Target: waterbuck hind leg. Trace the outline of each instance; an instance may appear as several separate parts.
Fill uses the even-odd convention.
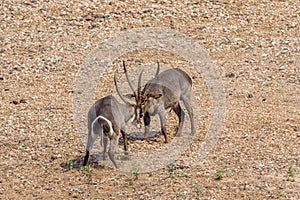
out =
[[[161,129],[162,134],[163,133],[165,141],[164,142],[164,143],[168,143],[167,132],[166,133],[166,128],[164,125]]]
[[[101,128],[97,126],[93,127],[89,127],[88,132],[88,139],[86,147],[86,154],[84,158],[83,165],[84,166],[86,166],[88,162],[90,154],[91,148],[92,150],[93,145],[99,134],[97,133],[101,132]]]
[[[108,142],[108,138],[105,134],[103,137],[103,160],[107,159],[106,158],[106,155]]]
[[[172,108],[174,112],[175,112],[178,117],[179,121],[176,133],[177,138],[178,136],[179,138],[182,132],[183,124],[184,122],[185,114],[182,109],[179,103],[178,103]]]
[[[168,139],[166,129],[166,123],[165,125],[166,121],[166,114],[164,109],[162,109],[161,112],[158,113],[159,115],[161,127],[161,131],[164,136],[165,141],[163,142],[168,143]]]
[[[110,141],[110,145],[108,153],[110,159],[113,163],[116,169],[117,167],[118,169],[118,166],[115,160],[115,154],[117,150],[118,146],[118,142],[119,138],[118,136],[114,134],[111,138]]]
[[[194,118],[193,108],[192,107],[190,103],[190,100],[187,98],[182,97],[182,100],[184,104],[186,109],[187,109],[188,113],[191,123],[191,134],[194,135],[195,133]]]
[[[144,139],[147,141],[149,140],[148,137],[150,129],[150,123],[151,119],[149,114],[147,111],[144,115],[143,119],[144,121],[145,131],[144,135]]]

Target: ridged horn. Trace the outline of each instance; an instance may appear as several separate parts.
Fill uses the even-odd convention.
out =
[[[117,92],[122,101],[126,104],[130,105],[132,104],[128,102],[121,94],[118,87],[116,77],[116,72],[114,75],[114,82],[116,89]]]
[[[157,70],[155,76],[156,77],[159,73],[160,69],[160,65],[158,60],[157,63],[158,65]]]
[[[127,81],[134,95],[136,96],[136,94],[133,86],[131,82],[127,73],[126,64],[125,66],[125,61],[123,61],[123,67],[126,78]]]

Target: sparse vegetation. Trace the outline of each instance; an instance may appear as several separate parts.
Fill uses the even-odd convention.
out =
[[[138,180],[139,172],[140,174],[140,168],[141,170],[140,164],[138,164],[134,165],[130,170],[130,173],[134,176],[134,180]]]
[[[196,195],[196,199],[199,200],[200,198],[200,196],[203,190],[202,184],[197,182],[194,182],[194,180],[191,184],[193,188],[193,192],[194,191]]]
[[[84,173],[82,174],[88,178],[88,183],[91,183],[92,181],[92,176],[93,168],[89,165],[85,166],[82,166],[81,168],[81,172]]]
[[[288,173],[288,180],[292,182],[296,181],[295,180],[295,170],[292,164],[290,166],[289,164]]]
[[[89,165],[85,166],[82,166],[81,169],[82,173],[86,175],[90,174],[93,170],[93,168]]]
[[[71,130],[66,130],[66,132],[65,133],[67,138],[70,139],[71,136],[70,131]]]
[[[200,196],[202,192],[202,186],[200,184],[196,184],[195,187],[194,191],[195,191],[197,199],[200,199]]]
[[[167,170],[169,174],[170,177],[175,178],[173,177],[178,176],[179,170],[178,172],[178,167],[173,161],[171,162],[167,165]]]
[[[67,160],[66,165],[67,163],[67,167],[69,171],[73,169],[74,168],[74,164],[73,160],[69,160],[71,159]]]
[[[217,168],[216,171],[216,178],[214,179],[219,180],[220,180],[224,177],[224,173],[222,168]]]
[[[132,186],[133,185],[133,181],[132,178],[129,178],[125,179],[125,181],[127,186]]]

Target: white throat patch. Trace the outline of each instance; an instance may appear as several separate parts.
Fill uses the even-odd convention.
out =
[[[129,119],[129,122],[132,123],[133,122],[135,118],[135,113],[132,118]]]

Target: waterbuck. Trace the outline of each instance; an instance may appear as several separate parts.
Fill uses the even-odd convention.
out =
[[[109,138],[110,144],[108,154],[110,159],[113,163],[116,168],[118,167],[114,158],[114,155],[117,149],[119,139],[120,135],[119,132],[121,132],[124,140],[124,147],[125,151],[128,151],[128,147],[127,134],[125,130],[125,124],[130,121],[131,122],[136,122],[136,115],[135,102],[133,103],[128,102],[120,93],[117,83],[115,74],[114,79],[114,83],[118,94],[122,100],[126,104],[122,104],[117,101],[116,98],[110,95],[97,100],[89,110],[88,115],[88,139],[86,147],[86,154],[84,158],[83,166],[87,165],[91,149],[97,137],[100,135],[104,148],[103,155],[103,160],[105,159],[105,155],[108,141]]]
[[[138,84],[138,94],[136,98],[136,109],[139,110],[139,114],[137,118],[137,122],[140,123],[140,119],[143,118],[145,127],[145,132],[144,137],[147,141],[150,128],[150,116],[159,115],[161,127],[161,131],[164,136],[165,142],[166,144],[168,142],[168,138],[166,132],[166,109],[170,108],[175,112],[179,119],[179,122],[176,134],[178,136],[180,136],[183,127],[184,119],[185,115],[180,105],[179,101],[182,100],[188,112],[191,123],[191,131],[193,135],[195,133],[194,122],[193,109],[191,105],[192,81],[189,75],[185,72],[178,68],[172,68],[155,75],[153,79],[147,82],[142,91],[141,90],[141,85],[142,73],[140,73]],[[159,70],[159,64],[158,66],[157,73]]]

